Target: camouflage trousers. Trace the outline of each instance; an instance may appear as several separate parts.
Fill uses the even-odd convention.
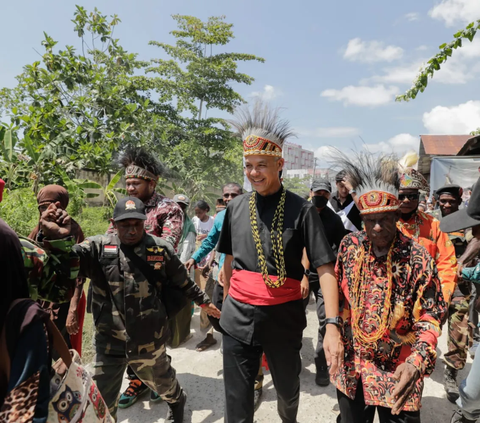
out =
[[[171,359],[166,353],[165,345],[150,354],[139,357],[129,357],[112,355],[97,351],[94,360],[94,374],[93,378],[108,407],[112,417],[116,418],[119,397],[123,378],[127,364],[131,367],[137,376],[152,390],[159,394],[166,403],[175,403],[179,400],[182,390],[180,385],[176,377],[176,370],[170,365]]]
[[[472,342],[472,327],[469,323],[469,297],[453,297],[449,307],[448,328],[448,338],[447,343],[448,347],[448,351],[444,356],[445,363],[452,368],[459,370],[463,369],[466,363],[468,350]]]

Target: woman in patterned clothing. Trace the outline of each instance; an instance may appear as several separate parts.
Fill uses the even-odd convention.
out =
[[[336,270],[342,304],[343,338],[345,349],[344,365],[336,375],[335,380],[340,410],[339,422],[348,423],[373,423],[376,409],[381,423],[420,423],[420,404],[423,387],[423,378],[431,373],[435,367],[437,338],[440,334],[440,322],[446,311],[435,264],[425,248],[401,233],[395,226],[399,218],[398,175],[392,161],[361,154],[355,165],[344,158],[341,163],[348,171],[350,181],[356,190],[365,230],[349,234],[343,240],[339,249]]]

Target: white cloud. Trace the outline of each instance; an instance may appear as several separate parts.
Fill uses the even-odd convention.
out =
[[[407,133],[403,133],[395,136],[386,141],[383,141],[376,144],[364,144],[364,148],[373,153],[393,153],[402,154],[406,152],[411,150],[418,151],[419,145],[419,137]]]
[[[384,61],[391,62],[400,59],[403,55],[403,50],[401,47],[390,45],[385,46],[384,42],[378,41],[363,41],[359,38],[355,38],[350,40],[344,53],[343,58],[350,61],[356,61],[366,63],[371,63]]]
[[[275,86],[269,85],[265,85],[263,91],[259,91],[253,92],[249,95],[252,97],[257,97],[265,101],[270,101],[282,95],[283,94],[280,89],[273,87]]]
[[[410,12],[412,13],[407,13],[404,17],[410,22],[418,20],[420,16],[419,13],[415,12]]]
[[[466,42],[464,46],[454,51],[451,57],[445,63],[441,65],[441,70],[435,73],[434,78],[430,81],[446,84],[464,84],[473,79],[478,75],[479,71],[478,61],[480,57],[480,38],[471,42]],[[377,83],[394,84],[406,84],[410,85],[425,65],[427,58],[423,61],[417,61],[404,65],[386,67],[382,69],[383,74],[374,76],[362,82],[367,83],[371,80]]]
[[[436,5],[428,12],[430,17],[434,19],[440,20],[445,22],[446,26],[450,27],[453,26],[466,24],[480,18],[480,1],[476,0],[443,0],[438,4]]]
[[[411,84],[415,78],[418,74],[422,65],[420,62],[410,64],[393,67],[388,67],[383,69],[384,75],[379,75],[373,76],[371,79],[377,82],[390,83],[407,84]]]
[[[316,138],[342,138],[356,136],[360,134],[359,128],[351,127],[317,127],[319,128],[309,129],[297,128],[296,132],[302,136]]]
[[[480,101],[468,101],[468,102],[452,107],[437,106],[429,112],[424,113],[423,118],[423,124],[430,134],[467,134],[479,127],[480,127]]]
[[[419,51],[424,51],[428,50],[428,46],[426,45],[421,45],[419,46],[414,50]]]
[[[364,106],[369,106],[373,107],[383,105],[394,101],[395,95],[399,93],[399,89],[394,86],[387,87],[383,85],[377,85],[372,87],[366,86],[348,86],[339,90],[333,89],[328,89],[322,92],[321,96],[329,99],[333,101],[342,101],[345,106],[351,105]]]

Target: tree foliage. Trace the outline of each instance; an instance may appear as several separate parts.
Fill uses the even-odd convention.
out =
[[[58,49],[58,43],[45,33],[39,60],[24,67],[16,87],[0,89],[0,113],[10,118],[11,123],[0,126],[1,167],[11,188],[33,185],[35,193],[40,185],[65,180],[60,168],[73,180],[76,169],[87,168],[106,174],[114,170],[116,157],[126,144],[146,146],[156,153],[178,179],[184,182],[184,191],[191,195],[241,175],[241,144],[235,139],[226,121],[213,116],[207,117],[207,110],[222,110],[230,113],[245,100],[233,88],[232,84],[252,84],[253,78],[237,71],[238,62],[264,61],[254,55],[225,52],[225,47],[233,37],[232,25],[225,22],[223,17],[213,17],[204,22],[195,17],[175,15],[179,28],[171,33],[177,39],[174,46],[152,40],[151,44],[162,48],[172,59],[139,61],[136,54],[124,50],[114,33],[121,20],[116,15],[106,16],[96,9],[92,13],[77,5],[72,22],[79,39],[78,45]]]
[[[309,186],[311,181],[311,176],[308,175],[301,178],[297,177],[287,178],[283,179],[283,184],[286,189],[291,191],[297,194],[297,195],[304,196],[309,194],[310,188]]]
[[[427,87],[429,78],[433,78],[434,74],[441,69],[441,65],[445,63],[455,50],[462,46],[463,40],[468,40],[472,42],[478,30],[480,30],[480,20],[478,20],[469,24],[465,29],[461,30],[454,34],[454,39],[449,43],[445,43],[439,46],[439,52],[427,62],[427,66],[422,69],[414,81],[412,87],[403,94],[396,97],[396,101],[407,101],[415,99],[419,92],[422,94]]]

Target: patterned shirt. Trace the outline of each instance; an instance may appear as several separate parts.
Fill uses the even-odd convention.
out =
[[[403,234],[412,238],[421,245],[425,247],[431,256],[435,261],[442,287],[443,295],[446,302],[449,303],[457,283],[457,261],[455,255],[455,249],[448,235],[440,230],[440,222],[434,216],[418,211],[407,222],[400,220],[397,225]]]
[[[437,339],[440,334],[440,322],[447,309],[442,294],[435,264],[426,249],[397,231],[392,254],[392,278],[393,288],[391,302],[392,306],[388,318],[388,327],[382,338],[372,344],[362,345],[352,334],[351,308],[354,285],[362,264],[358,261],[360,246],[364,246],[367,265],[363,262],[363,270],[370,269],[371,287],[365,295],[365,312],[361,319],[360,327],[364,332],[369,333],[376,330],[378,323],[371,317],[381,312],[384,305],[388,282],[386,256],[376,257],[370,250],[370,242],[365,231],[348,234],[341,243],[336,266],[336,273],[340,289],[341,312],[344,322],[343,339],[345,348],[344,365],[336,375],[336,387],[350,398],[354,400],[358,382],[361,378],[366,404],[392,408],[396,400],[391,396],[397,382],[393,376],[398,366],[406,361],[418,369],[421,375],[410,398],[406,402],[403,411],[415,411],[419,409],[423,387],[423,377],[430,374],[435,368]]]

